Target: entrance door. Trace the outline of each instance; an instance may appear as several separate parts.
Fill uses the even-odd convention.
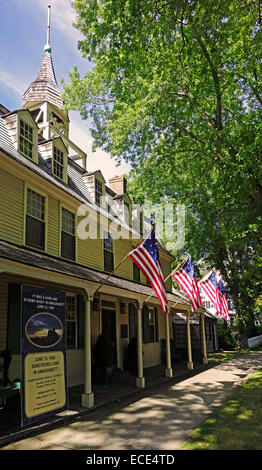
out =
[[[133,339],[133,338],[137,338],[137,312],[135,307],[133,304],[129,303],[129,311],[128,309],[129,317],[129,341]]]
[[[114,310],[102,309],[102,333],[110,338],[111,343],[116,343],[116,311]]]
[[[102,334],[103,334],[109,337],[112,344],[113,344],[114,354],[114,364],[118,363],[117,362],[117,358],[116,337],[116,310],[106,309],[102,309]]]

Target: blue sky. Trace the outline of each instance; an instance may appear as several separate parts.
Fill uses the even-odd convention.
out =
[[[11,110],[20,108],[22,95],[32,81],[36,78],[43,56],[43,52],[46,41],[47,13],[47,6],[51,4],[51,39],[52,55],[58,86],[61,86],[62,76],[67,81],[67,73],[76,64],[81,74],[91,66],[86,59],[82,58],[77,48],[77,43],[80,38],[79,32],[72,26],[75,16],[74,11],[70,4],[70,0],[0,0],[0,35],[1,39],[0,58],[0,103]],[[70,138],[81,148],[87,152],[88,158],[88,167],[90,171],[100,168],[106,179],[128,172],[129,168],[126,164],[116,167],[114,161],[106,153],[99,150],[94,153],[91,151],[92,141],[87,123],[81,120],[78,112],[70,112],[69,116],[71,121],[70,132]]]

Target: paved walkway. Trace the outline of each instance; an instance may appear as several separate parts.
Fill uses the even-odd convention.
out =
[[[143,450],[178,450],[190,436],[192,432],[213,410],[227,399],[233,392],[235,387],[245,380],[256,370],[262,367],[262,352],[256,352],[252,351],[237,358],[201,372],[178,383],[165,382],[133,397],[128,397],[117,403],[113,403],[108,407],[102,407],[89,414],[81,416],[75,421],[63,426],[33,437],[10,444],[2,449],[15,450],[36,449],[49,450]]]
[[[69,409],[62,413],[53,415],[43,421],[25,428],[21,428],[20,396],[14,397],[8,407],[0,407],[0,448],[12,442],[23,439],[29,436],[42,433],[48,430],[52,427],[57,427],[64,423],[74,420],[80,415],[85,415],[90,412],[97,411],[98,408],[110,405],[115,402],[120,402],[123,398],[132,397],[132,401],[136,395],[142,396],[145,392],[136,388],[136,377],[125,371],[114,370],[112,386],[94,383],[93,385],[94,397],[94,407],[89,410],[81,407],[81,398],[83,391],[83,385],[75,386],[69,388]],[[175,378],[171,379],[165,378],[165,367],[161,365],[148,368],[144,370],[146,389],[146,393],[151,388],[162,383],[175,383],[200,372],[207,367],[198,363],[194,365],[194,371],[187,370],[186,362],[174,363]]]

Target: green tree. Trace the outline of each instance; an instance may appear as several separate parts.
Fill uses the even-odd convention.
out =
[[[220,319],[217,324],[217,328],[218,342],[220,348],[224,350],[232,350],[236,348],[237,347],[237,343],[233,333],[233,328],[230,326],[228,324],[225,320]]]
[[[83,39],[79,43],[81,54],[89,59],[94,67],[81,77],[76,68],[70,74],[70,83],[65,86],[64,100],[66,108],[80,110],[83,119],[91,118],[94,146],[99,146],[116,157],[131,162],[133,170],[129,187],[135,202],[169,200],[186,204],[187,213],[185,250],[197,259],[202,258],[219,269],[227,282],[239,315],[250,314],[261,288],[262,138],[261,128],[262,94],[261,69],[261,0],[208,0],[204,2],[199,0],[75,0],[73,4],[77,14],[76,26],[82,34]]]

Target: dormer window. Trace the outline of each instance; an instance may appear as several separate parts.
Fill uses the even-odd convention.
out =
[[[63,180],[64,170],[64,153],[59,149],[55,146],[54,145],[53,158],[53,172],[55,176],[62,180]]]
[[[35,122],[30,111],[28,110],[18,110],[11,113],[5,117],[5,123],[7,128],[11,130],[10,136],[18,152],[25,157],[29,159],[34,163],[38,164],[38,126]]]
[[[19,151],[24,155],[31,159],[33,159],[33,150],[34,144],[33,133],[33,129],[31,126],[21,119],[20,122],[19,146]]]
[[[51,139],[52,145],[51,143],[51,148],[49,151],[48,142],[47,140],[46,154],[46,158],[50,157],[50,153],[47,152],[51,152],[52,158],[52,172],[55,177],[67,184],[68,180],[68,152],[66,147],[60,137]],[[43,146],[46,144],[42,144],[42,148]]]
[[[95,178],[95,200],[96,204],[100,205],[100,198],[102,197],[103,191],[102,182]]]
[[[129,203],[126,201],[124,201],[124,219],[125,223],[129,225],[129,220],[130,222],[129,218],[130,214]]]

